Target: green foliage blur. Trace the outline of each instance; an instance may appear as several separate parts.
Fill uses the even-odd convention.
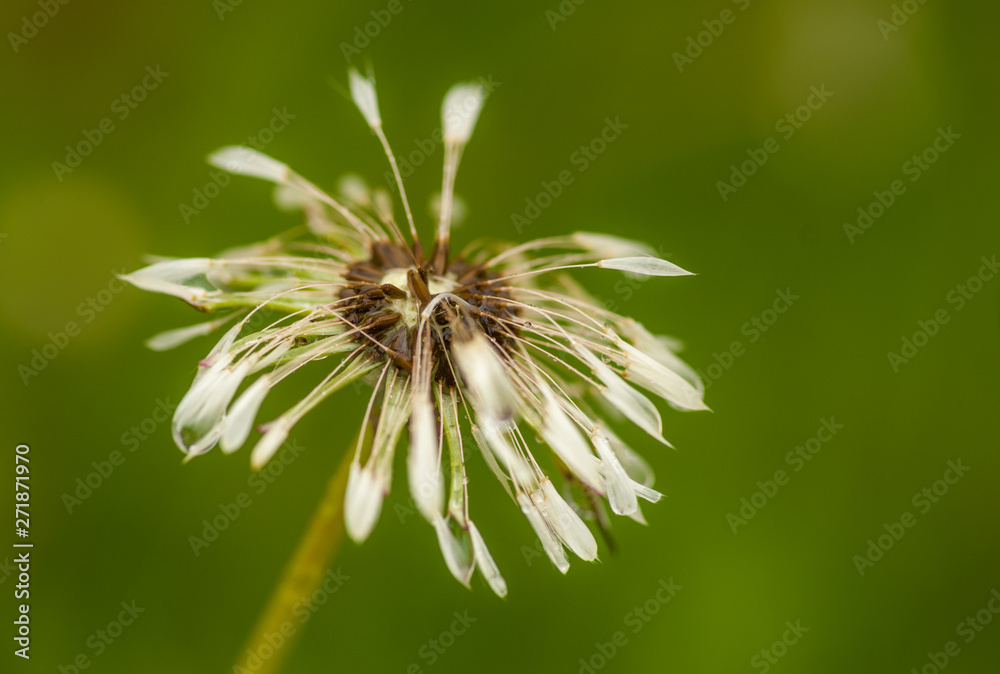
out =
[[[581,230],[643,239],[698,276],[635,282],[615,273],[584,269],[576,277],[618,310],[686,343],[685,358],[707,378],[710,413],[663,412],[671,451],[626,428],[623,434],[654,465],[665,500],[644,510],[650,526],[615,520],[616,555],[603,544],[600,564],[574,563],[564,578],[539,553],[529,526],[478,459],[470,463],[471,508],[511,588],[500,601],[478,580],[466,591],[446,571],[431,527],[409,511],[402,461],[380,523],[364,547],[347,543],[332,567],[350,578],[304,624],[287,672],[935,672],[986,673],[1000,670],[999,624],[997,523],[1000,277],[986,265],[1000,254],[997,5],[989,2],[722,0],[673,3],[574,1],[451,3],[426,0],[102,3],[8,0],[0,11],[3,153],[0,187],[0,311],[3,369],[1,482],[9,485],[16,443],[32,447],[32,659],[14,658],[8,635],[0,671],[68,672],[81,655],[93,672],[228,672],[359,423],[366,397],[348,388],[304,420],[292,437],[305,450],[285,466],[254,477],[246,449],[228,457],[216,451],[185,466],[162,418],[186,390],[211,337],[160,354],[145,349],[144,338],[203,319],[180,302],[119,286],[113,275],[141,267],[145,255],[204,256],[296,226],[298,217],[274,209],[266,184],[242,177],[217,190],[204,157],[219,146],[257,139],[267,152],[329,190],[348,171],[385,185],[386,159],[345,93],[347,63],[375,67],[385,128],[398,156],[415,165],[406,183],[421,228],[431,233],[430,196],[440,188],[441,147],[432,142],[443,94],[452,83],[489,77],[496,85],[463,158],[456,189],[468,205],[468,220],[454,235],[460,245],[482,235],[518,241]],[[189,539],[243,493],[250,503],[209,546],[194,553]],[[263,419],[280,413],[305,390],[307,382],[278,389],[265,404]],[[0,619],[12,634],[14,578],[0,573]],[[132,600],[143,612],[121,631],[109,627]],[[564,171],[573,178],[554,199],[543,196]],[[596,142],[609,122],[625,126],[611,142]],[[457,637],[454,612],[476,620]],[[261,133],[281,114],[281,131]]]

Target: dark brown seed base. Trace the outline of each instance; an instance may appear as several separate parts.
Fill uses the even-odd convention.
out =
[[[340,314],[358,330],[356,340],[369,345],[369,357],[382,359],[389,358],[402,370],[411,371],[417,331],[405,325],[400,314],[392,308],[391,301],[407,298],[407,291],[391,284],[383,284],[382,279],[392,270],[409,269],[407,276],[409,294],[416,298],[421,309],[434,298],[428,289],[428,278],[452,274],[458,284],[453,293],[474,308],[470,327],[478,328],[503,350],[507,349],[516,333],[517,311],[511,304],[509,292],[493,289],[493,283],[500,276],[459,258],[449,261],[447,251],[436,250],[429,260],[424,260],[422,250],[388,242],[373,243],[369,260],[353,265],[346,274],[347,286],[341,291]],[[433,342],[431,356],[435,378],[449,386],[454,384],[451,370],[446,363],[445,352],[450,351],[453,338],[452,325],[455,309],[446,302],[442,302],[435,311],[432,319],[439,329],[431,331]]]

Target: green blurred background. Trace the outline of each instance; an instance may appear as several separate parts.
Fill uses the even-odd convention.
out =
[[[653,464],[666,500],[645,510],[650,527],[616,521],[620,553],[560,575],[535,552],[531,529],[478,460],[471,465],[472,508],[511,589],[500,601],[478,580],[469,592],[450,579],[430,526],[392,511],[406,500],[402,466],[382,520],[364,547],[347,544],[333,566],[351,578],[308,622],[286,669],[291,672],[761,672],[933,672],[929,655],[956,641],[947,672],[1000,672],[1000,624],[984,625],[971,642],[955,630],[969,615],[1000,622],[988,608],[992,590],[1000,588],[997,475],[1000,278],[965,285],[1000,248],[997,4],[908,1],[890,31],[894,6],[880,1],[548,2],[458,3],[404,0],[391,15],[388,2],[68,2],[25,42],[14,38],[40,9],[35,2],[8,0],[0,13],[5,34],[0,265],[5,483],[16,442],[32,445],[33,645],[30,664],[3,653],[3,671],[58,671],[82,652],[99,672],[226,672],[230,668],[356,427],[365,398],[347,390],[301,422],[293,437],[306,450],[261,493],[251,486],[248,453],[209,455],[186,466],[155,410],[179,402],[211,340],[156,354],[141,344],[151,334],[200,320],[181,303],[116,286],[113,273],[138,268],[145,253],[195,257],[269,236],[299,221],[274,209],[262,182],[236,178],[194,217],[180,212],[211,179],[204,155],[259,132],[279,109],[295,116],[265,149],[328,189],[350,170],[382,183],[385,161],[357,111],[329,82],[347,82],[345,49],[374,17],[392,17],[352,62],[376,67],[383,118],[397,154],[409,154],[437,128],[441,96],[456,81],[492,76],[497,85],[464,158],[457,188],[470,207],[459,242],[483,235],[519,240],[583,229],[644,239],[699,276],[615,286],[623,278],[591,271],[578,275],[594,292],[656,330],[684,340],[688,362],[713,377],[706,398],[714,413],[664,413],[673,452],[628,431],[625,435]],[[187,539],[242,491],[253,501],[217,540],[195,557]],[[440,187],[439,146],[406,183],[422,226],[429,232],[428,197]],[[575,181],[520,234],[510,219],[564,169]],[[908,510],[916,521],[862,576],[855,559]],[[786,458],[831,417],[844,427],[798,473]],[[722,198],[718,185],[772,137],[779,147],[738,190]],[[125,459],[86,500],[68,509],[63,499],[117,449]],[[949,319],[907,363],[894,366],[888,357],[941,309]],[[69,174],[52,167],[106,117],[115,127]],[[735,534],[729,519],[780,469],[789,479]],[[583,172],[572,154],[599,135],[609,117],[628,126]],[[133,599],[145,612],[100,654],[93,639]],[[862,233],[844,231],[897,179],[906,190]],[[960,459],[970,470],[928,509],[912,501]],[[941,127],[961,136],[914,180],[904,165],[933,145]],[[812,86],[832,93],[791,136],[775,123],[808,103]],[[81,328],[34,377],[22,371],[71,321]],[[125,118],[121,99],[158,66],[166,76]],[[476,622],[432,661],[433,644],[466,609]],[[800,297],[763,332],[753,333],[781,290]],[[263,413],[276,415],[303,392],[294,385],[276,391]],[[795,644],[761,654],[785,634],[787,621],[809,629]],[[0,582],[4,623],[13,615],[12,578]],[[665,606],[654,600],[659,582],[682,586]],[[632,611],[645,604],[658,610],[645,623]],[[959,286],[981,289],[958,303]]]

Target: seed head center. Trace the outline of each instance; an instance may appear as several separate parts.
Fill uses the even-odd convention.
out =
[[[392,285],[406,293],[405,297],[388,301],[391,309],[400,315],[400,321],[410,330],[417,326],[422,306],[419,298],[415,297],[408,281],[408,276],[411,269],[398,268],[387,271],[380,281],[382,285]],[[442,292],[449,292],[459,286],[450,272],[445,276],[429,276],[427,280],[427,289],[431,297]]]

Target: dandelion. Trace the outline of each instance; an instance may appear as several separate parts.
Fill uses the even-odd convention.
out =
[[[450,242],[457,170],[487,94],[479,84],[458,84],[446,94],[442,108],[444,167],[431,246],[423,246],[384,130],[373,78],[350,71],[350,95],[386,153],[395,177],[406,222],[397,222],[389,194],[352,177],[342,180],[334,198],[280,162],[246,147],[225,147],[211,155],[208,162],[229,172],[274,182],[277,204],[303,213],[305,224],[299,229],[210,258],[162,259],[123,278],[140,288],[178,297],[200,311],[221,314],[218,319],[151,338],[150,347],[164,350],[225,327],[225,333],[206,357],[172,418],[173,438],[190,460],[217,446],[229,454],[249,441],[262,405],[272,389],[305,366],[323,373],[322,381],[284,413],[258,427],[262,433],[249,455],[254,470],[266,465],[305,414],[351,382],[366,381],[373,388],[353,446],[342,504],[347,534],[359,544],[371,534],[393,482],[394,453],[407,430],[407,486],[419,512],[433,528],[449,572],[466,587],[477,570],[496,594],[504,597],[508,588],[473,518],[465,462],[478,452],[524,515],[557,570],[568,571],[568,551],[583,560],[596,560],[599,546],[584,517],[605,521],[604,500],[614,514],[644,522],[639,501],[658,502],[649,465],[610,429],[626,419],[665,446],[661,415],[651,395],[680,410],[705,410],[699,377],[675,355],[679,345],[608,309],[569,277],[570,270],[596,268],[649,277],[689,274],[644,245],[605,234],[580,232],[513,245],[475,243],[456,253]]]

